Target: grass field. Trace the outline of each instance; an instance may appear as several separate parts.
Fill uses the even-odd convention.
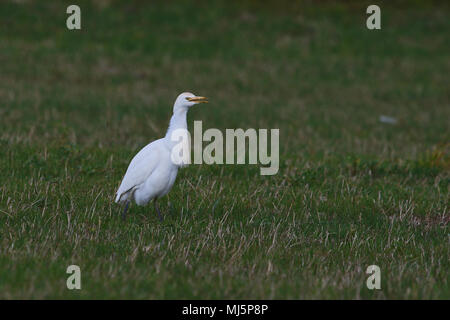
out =
[[[382,30],[368,31],[365,10],[369,3],[350,1],[344,5],[332,1],[291,3],[286,1],[180,2],[144,4],[137,1],[75,1],[82,9],[82,31],[69,31],[66,27],[66,7],[73,2],[53,1],[1,1],[0,14],[0,299],[32,298],[235,299],[449,299],[449,215],[450,23],[448,2],[381,2]],[[210,97],[210,104],[193,108],[187,117],[190,128],[195,120],[203,120],[203,128],[280,128],[280,172],[274,176],[259,176],[259,165],[192,165],[180,171],[174,189],[159,202],[166,219],[161,224],[152,208],[132,206],[127,221],[120,220],[121,207],[114,203],[114,194],[133,155],[147,143],[165,135],[175,97],[183,90]],[[81,266],[82,290],[66,289],[66,267],[72,264]],[[381,268],[381,290],[367,290],[365,269],[374,263]],[[396,125],[379,122],[381,114],[398,119]]]

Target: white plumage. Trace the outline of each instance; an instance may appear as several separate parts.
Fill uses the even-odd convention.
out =
[[[190,107],[198,103],[208,102],[205,97],[199,97],[187,92],[179,95],[174,104],[173,113],[168,130],[165,137],[152,142],[139,151],[130,163],[122,182],[116,194],[115,203],[121,203],[126,202],[126,206],[123,215],[125,217],[129,202],[133,200],[139,205],[146,205],[150,200],[155,199],[155,210],[162,219],[156,200],[169,192],[173,185],[177,176],[178,170],[181,165],[172,161],[171,155],[176,142],[172,141],[171,137],[174,131],[181,129],[187,130],[187,112]]]

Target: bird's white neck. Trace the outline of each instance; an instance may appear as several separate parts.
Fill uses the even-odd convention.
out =
[[[171,141],[172,135],[174,131],[179,129],[183,129],[187,130],[187,109],[179,109],[181,110],[176,110],[172,116],[170,122],[169,127],[166,134],[165,139],[170,145],[174,144],[175,143]]]

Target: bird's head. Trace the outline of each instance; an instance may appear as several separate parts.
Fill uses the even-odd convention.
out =
[[[203,103],[208,103],[208,99],[206,97],[198,96],[195,95],[189,92],[185,92],[181,94],[177,97],[177,98],[174,105],[174,114],[177,110],[181,110],[186,109],[186,110],[196,104]]]

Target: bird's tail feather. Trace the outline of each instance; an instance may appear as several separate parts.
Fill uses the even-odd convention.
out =
[[[124,202],[128,200],[130,200],[131,197],[130,197],[133,193],[135,189],[134,190],[134,187],[124,192],[117,192],[116,195],[115,203],[120,203]]]

